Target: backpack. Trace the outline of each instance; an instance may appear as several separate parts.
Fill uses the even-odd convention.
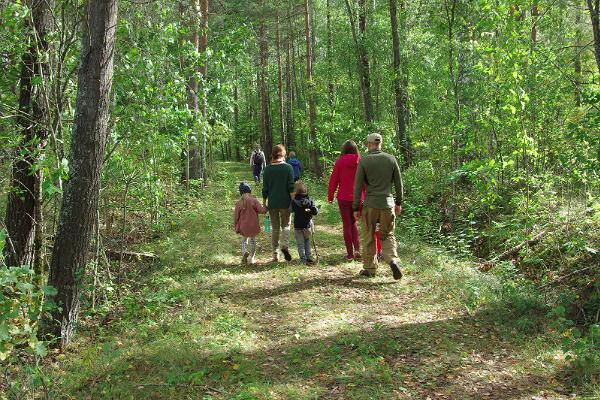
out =
[[[255,152],[253,156],[253,161],[254,165],[263,165],[264,161],[265,161],[264,156],[262,152]]]

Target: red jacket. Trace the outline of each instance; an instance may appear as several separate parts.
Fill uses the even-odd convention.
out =
[[[258,214],[265,214],[267,210],[260,203],[255,197],[248,196],[245,207],[242,206],[242,202],[240,199],[236,204],[234,214],[234,222],[235,232],[245,237],[255,237],[261,230],[259,222]]]
[[[336,162],[332,173],[329,182],[328,197],[328,201],[333,201],[335,193],[337,189],[337,200],[353,201],[353,197],[355,176],[358,165],[361,156],[357,154],[343,154]],[[363,187],[362,197],[364,199],[365,190]]]

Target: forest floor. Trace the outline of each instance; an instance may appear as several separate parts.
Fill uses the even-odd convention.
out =
[[[511,297],[516,303],[506,306],[507,293],[496,275],[479,273],[470,262],[458,260],[440,250],[424,244],[397,229],[397,234],[404,279],[394,282],[388,267],[382,266],[376,279],[359,278],[360,263],[345,261],[341,229],[336,206],[327,204],[324,185],[309,184],[310,193],[323,208],[315,220],[320,263],[313,266],[300,265],[292,243],[293,262],[270,263],[270,238],[262,232],[258,239],[258,265],[241,266],[239,237],[232,231],[231,210],[238,196],[236,184],[251,177],[244,165],[220,162],[214,181],[194,202],[186,206],[162,237],[140,249],[156,252],[161,260],[153,265],[137,265],[109,313],[84,317],[76,342],[49,367],[51,398],[105,399],[547,399],[588,398],[569,385],[557,333],[548,327],[545,314],[529,307],[527,295]],[[260,189],[253,186],[255,195],[260,198]]]

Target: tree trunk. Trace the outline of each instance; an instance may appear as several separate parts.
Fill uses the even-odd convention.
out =
[[[198,71],[200,75],[201,83],[200,91],[201,97],[201,112],[202,118],[201,125],[202,133],[201,158],[200,162],[202,185],[205,185],[208,175],[208,170],[206,151],[207,153],[207,131],[208,127],[207,112],[207,93],[206,89],[207,75],[207,66],[208,62],[207,55],[208,27],[209,5],[208,0],[201,0],[201,12],[202,30],[199,45],[199,52],[201,56],[201,62]]]
[[[459,138],[460,134],[456,131],[461,121],[461,103],[459,89],[459,81],[458,74],[455,67],[455,63],[454,30],[456,15],[457,0],[451,0],[452,4],[448,4],[449,0],[445,0],[444,4],[446,14],[448,47],[448,59],[449,73],[452,86],[454,105],[454,118],[452,131],[451,148],[452,152],[451,156],[452,168],[457,169],[460,164],[460,142]],[[455,191],[455,184],[453,180],[453,192]]]
[[[331,9],[330,0],[326,0],[326,10],[327,44],[327,56],[328,78],[328,102],[330,109],[330,115],[333,116],[334,108],[334,95],[333,72],[333,44],[332,40],[331,19]]]
[[[293,29],[291,11],[291,3],[288,8],[286,17],[288,21],[288,33],[286,47],[286,124],[286,134],[287,142],[286,144],[289,149],[294,149],[296,144],[294,126],[293,109],[294,93],[295,93],[292,79],[293,71],[293,67],[292,63],[293,59]]]
[[[187,139],[187,157],[184,174],[184,179],[195,180],[201,179],[201,165],[199,141],[198,133],[195,127],[199,116],[198,81],[196,77],[197,68],[193,68],[189,73],[188,84],[188,107],[191,111],[193,117],[192,128]],[[200,38],[197,26],[199,18],[198,11],[198,0],[190,0],[189,7],[180,2],[180,10],[183,16],[187,16],[187,25],[191,28],[190,40],[196,53],[198,51]],[[190,184],[187,180],[185,184]]]
[[[407,131],[408,121],[408,101],[407,88],[405,84],[406,80],[403,78],[406,72],[402,69],[400,50],[400,39],[398,31],[397,4],[397,0],[389,0],[389,7],[391,23],[392,42],[393,54],[393,84],[395,96],[395,112],[397,120],[397,138],[403,157],[405,166],[409,166],[412,161],[412,152],[410,142]],[[401,0],[401,10],[404,15],[405,0]],[[406,16],[402,15],[403,22]],[[403,23],[403,31],[405,28]]]
[[[19,109],[17,120],[23,134],[12,169],[11,183],[6,211],[6,221],[7,237],[4,249],[6,264],[10,266],[37,265],[36,276],[42,276],[41,260],[34,260],[35,248],[41,249],[40,239],[41,225],[41,195],[42,169],[37,167],[42,158],[49,136],[48,123],[47,93],[43,84],[49,71],[45,55],[48,49],[47,35],[52,28],[52,10],[53,2],[37,0],[31,2],[27,26],[30,32],[30,46],[23,56],[21,63],[19,99]],[[40,80],[39,84],[34,84],[34,80]]]
[[[89,1],[86,6],[86,18],[84,28],[74,126],[70,151],[70,178],[65,187],[58,228],[54,245],[48,284],[58,290],[54,300],[58,308],[52,311],[50,318],[45,320],[43,326],[44,332],[61,338],[63,346],[71,340],[80,305],[80,292],[88,258],[88,250],[98,206],[100,182],[104,151],[107,135],[107,126],[113,71],[113,60],[117,15],[117,0]]]
[[[582,93],[581,86],[583,78],[582,75],[582,61],[581,59],[582,43],[581,14],[579,9],[581,5],[581,0],[575,0],[574,4],[576,8],[575,13],[575,36],[574,61],[575,83],[575,103],[577,107],[581,106],[582,102]]]
[[[276,14],[276,44],[278,76],[278,88],[279,110],[280,132],[280,142],[284,144],[286,143],[285,130],[284,105],[283,85],[282,70],[281,49],[280,26],[279,10],[277,7]]]
[[[233,97],[234,95],[234,131],[237,135],[239,132],[239,91],[237,83],[234,87]],[[240,144],[237,140],[235,145],[236,157],[236,161],[241,161]]]
[[[266,157],[270,157],[273,146],[272,134],[269,111],[269,102],[267,85],[268,65],[268,47],[264,17],[261,17],[259,29],[259,38],[260,42],[259,49],[260,68],[259,79],[259,91],[261,107],[261,125],[262,139],[266,156]]]
[[[315,87],[315,83],[313,79],[313,66],[312,31],[311,10],[309,4],[309,0],[304,0],[306,44],[307,89],[308,94],[309,118],[309,136],[311,160],[317,177],[322,175],[322,169],[320,165],[319,154],[316,135],[316,110]]]
[[[589,10],[593,33],[594,43],[594,50],[597,67],[600,73],[600,23],[599,16],[600,0],[587,0],[588,10]]]
[[[365,121],[370,124],[374,122],[371,91],[370,77],[368,56],[365,45],[366,23],[366,0],[359,0],[359,30],[357,33],[355,18],[349,0],[344,0],[345,2],[350,22],[352,35],[356,50],[357,64],[357,69],[360,85],[363,103],[363,108],[365,116]]]

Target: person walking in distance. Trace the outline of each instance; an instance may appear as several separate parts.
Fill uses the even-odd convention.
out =
[[[300,161],[296,158],[296,154],[294,151],[290,151],[289,156],[287,163],[292,166],[294,179],[294,182],[298,181],[301,175],[302,169],[302,165]]]
[[[263,178],[263,187],[262,191],[263,199],[263,204],[268,208],[272,229],[271,237],[273,254],[273,261],[279,262],[279,249],[282,252],[286,261],[291,261],[291,255],[289,251],[290,228],[291,214],[291,202],[294,196],[294,188],[293,171],[291,166],[285,162],[286,151],[284,145],[278,144],[273,148],[271,164],[265,168]]]
[[[261,180],[261,174],[263,170],[266,166],[266,159],[264,153],[261,149],[260,145],[256,144],[255,148],[250,157],[250,166],[253,172],[253,176],[255,183],[259,183]]]
[[[367,136],[367,144],[368,152],[359,162],[355,178],[353,201],[352,207],[356,219],[361,221],[361,227],[364,244],[363,249],[363,268],[360,272],[361,276],[371,277],[375,276],[378,262],[376,252],[375,237],[377,222],[380,228],[379,233],[385,262],[390,266],[394,279],[399,280],[402,276],[398,262],[395,234],[395,217],[400,214],[403,197],[403,186],[400,169],[396,158],[392,155],[382,151],[382,136],[376,132]],[[360,210],[361,197],[363,184],[366,185],[366,189],[363,208]],[[395,196],[390,193],[393,184]]]

